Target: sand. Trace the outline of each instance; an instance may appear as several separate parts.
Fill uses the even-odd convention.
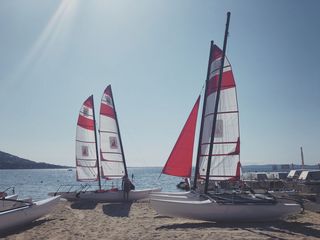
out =
[[[142,239],[148,240],[155,239],[192,239],[196,240],[201,239],[244,239],[248,240],[253,239],[316,239],[320,238],[320,214],[316,212],[307,211],[289,219],[270,223],[245,223],[223,224],[177,218],[164,217],[157,214],[150,206],[148,201],[144,201],[131,203],[115,203],[73,202],[61,201],[54,211],[42,218],[26,226],[4,234],[1,237],[8,240],[47,239],[84,239],[88,240],[101,239]]]

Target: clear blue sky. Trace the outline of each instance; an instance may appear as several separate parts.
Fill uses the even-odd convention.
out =
[[[301,1],[295,0],[250,0],[202,1],[170,0],[110,1],[100,0],[92,1],[58,0],[36,1],[2,0],[0,4],[0,150],[32,160],[57,164],[74,165],[75,130],[78,112],[82,103],[90,94],[94,94],[97,108],[106,85],[112,84],[128,166],[163,166],[202,87],[206,76],[210,39],[222,47],[223,37],[227,11],[231,11],[230,35],[228,41],[227,54],[232,65],[238,89],[241,135],[241,159],[243,164],[300,163],[300,145],[304,148],[306,164],[314,164],[320,162],[319,146],[320,142],[320,44],[320,2],[316,0]]]

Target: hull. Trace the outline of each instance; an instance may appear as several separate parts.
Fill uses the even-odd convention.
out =
[[[215,202],[209,199],[205,200],[189,200],[185,201],[181,200],[177,200],[159,199],[151,198],[150,202],[152,207],[161,215],[173,217],[178,217],[201,220],[219,222],[256,222],[271,221],[281,219],[293,214],[299,213],[302,207],[298,204],[292,203],[280,203],[278,202],[274,204],[223,204]]]
[[[31,222],[45,215],[51,211],[58,203],[60,199],[60,196],[55,196],[57,197],[53,197],[43,200],[34,202],[33,204],[24,206],[9,210],[1,212],[0,215],[0,231],[3,231],[9,229],[7,228],[11,228],[23,225]]]
[[[124,193],[122,190],[112,191],[108,190],[106,191],[97,191],[75,192],[59,192],[55,193],[62,196],[61,197],[66,199],[70,201],[81,200],[92,200],[100,202],[119,202],[124,201]],[[128,201],[134,201],[149,198],[149,194],[153,192],[157,192],[161,190],[160,188],[156,188],[154,189],[132,190],[129,193],[128,197]],[[50,196],[54,193],[49,193]]]
[[[199,200],[199,195],[192,192],[155,192],[150,194],[150,198],[153,199],[171,200],[192,201],[197,200]]]
[[[191,191],[188,191],[184,192],[160,192],[152,193],[152,195],[163,195],[178,196],[183,196],[187,195],[191,193]]]

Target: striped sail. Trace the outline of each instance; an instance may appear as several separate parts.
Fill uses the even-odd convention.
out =
[[[76,136],[76,173],[78,181],[98,181],[96,148],[94,123],[93,108],[93,96],[90,96],[83,104],[80,110],[77,123]]]
[[[101,177],[108,179],[119,178],[123,177],[125,174],[124,157],[123,159],[122,148],[119,133],[117,125],[117,119],[113,101],[111,86],[110,84],[105,90],[102,97],[101,101],[100,112],[100,127],[99,131],[100,135],[100,153],[101,173]]]
[[[222,51],[214,44],[210,57],[209,71],[210,75],[206,85],[206,92],[204,97],[206,98],[206,106],[203,116],[203,132],[200,144],[201,149],[200,156],[199,174],[201,178],[205,178],[206,174],[209,154],[212,158],[209,179],[220,180],[225,180],[239,178],[240,156],[239,117],[236,90],[236,87],[230,63],[227,58],[225,58],[223,70],[220,98],[218,108],[216,126],[213,144],[213,148],[211,154],[209,151],[214,114],[214,110],[218,86],[219,72],[221,65]]]

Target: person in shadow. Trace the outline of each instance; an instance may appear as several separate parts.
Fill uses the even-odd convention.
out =
[[[135,187],[130,180],[127,175],[125,175],[122,180],[122,186],[124,201],[128,201],[129,199],[129,193],[130,191],[135,189]]]

